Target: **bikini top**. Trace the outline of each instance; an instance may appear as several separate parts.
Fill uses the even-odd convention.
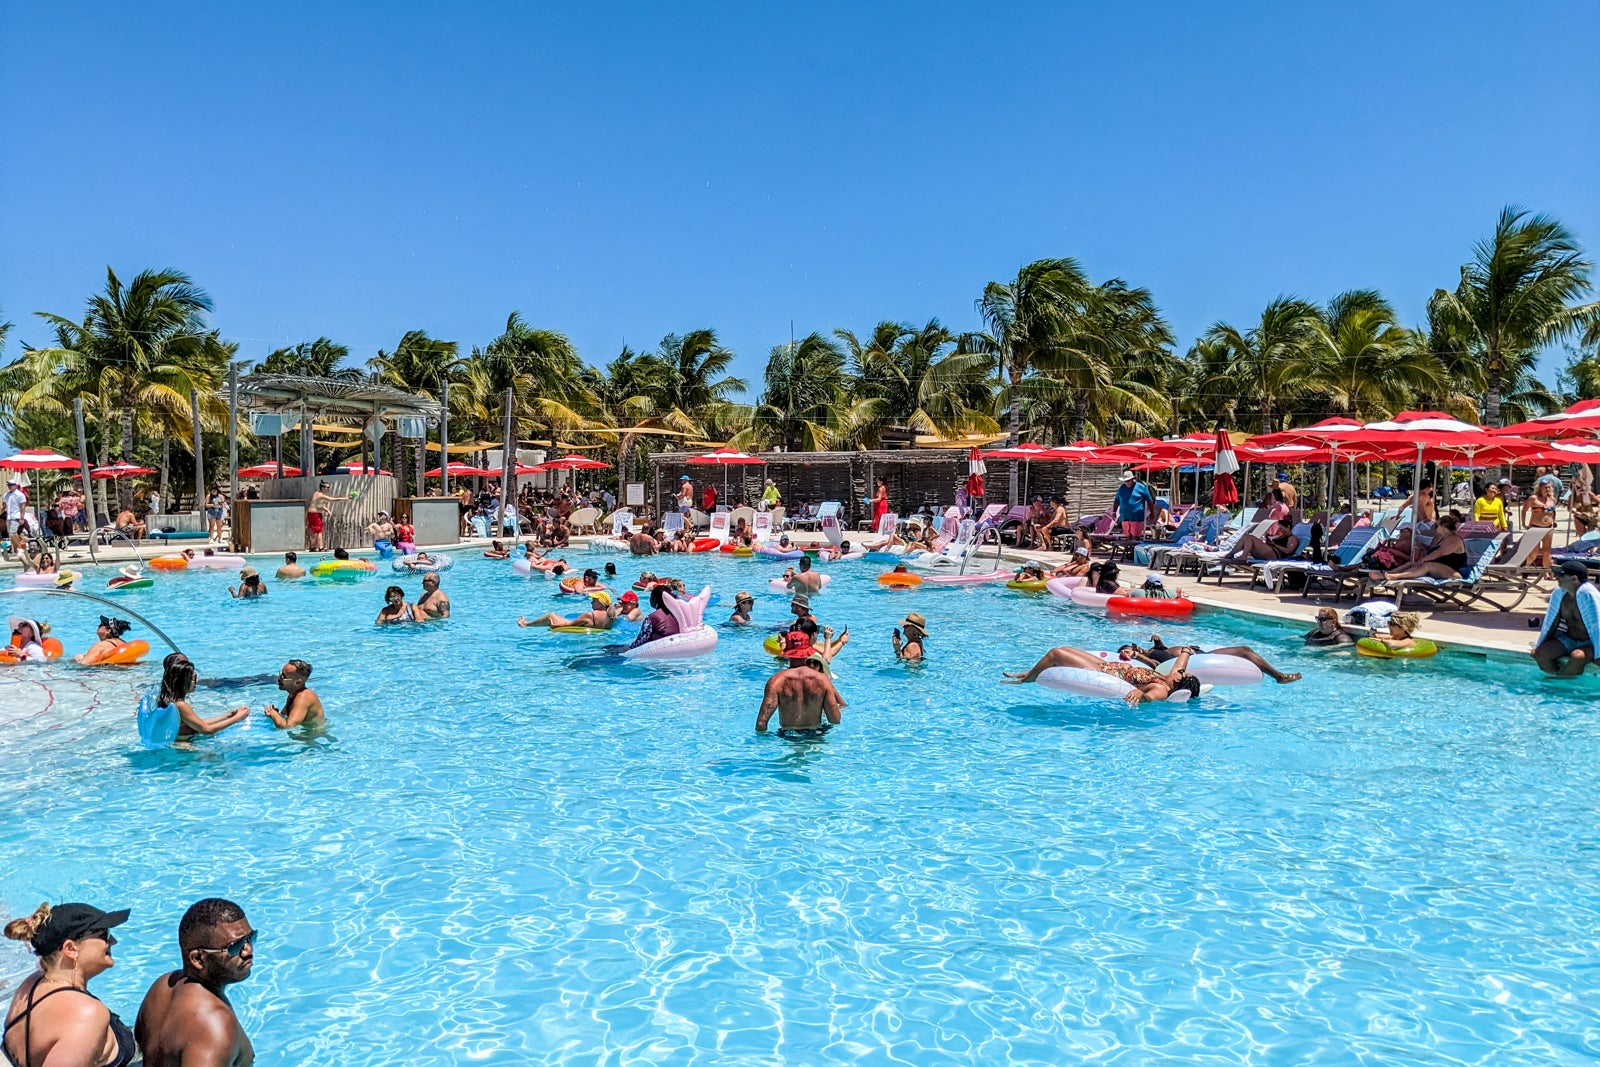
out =
[[[31,1067],[30,1059],[31,1014],[38,1004],[59,993],[78,992],[97,1000],[86,990],[64,987],[54,989],[35,999],[38,984],[36,981],[23,1010],[7,1022],[0,1037],[0,1048],[14,1067]],[[115,1012],[110,1012],[109,1026],[117,1046],[117,1056],[105,1067],[129,1067],[136,1055],[136,1045],[132,1029],[125,1024]],[[3,1043],[12,1028],[22,1023],[22,1048],[24,1060],[20,1062],[12,1055],[9,1047]]]

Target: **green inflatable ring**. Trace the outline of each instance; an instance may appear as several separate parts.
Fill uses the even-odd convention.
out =
[[[1388,659],[1398,658],[1405,659],[1424,659],[1434,656],[1438,650],[1436,645],[1431,641],[1417,638],[1413,646],[1401,649],[1390,649],[1380,639],[1373,637],[1364,637],[1357,640],[1356,649],[1359,654],[1373,658]]]

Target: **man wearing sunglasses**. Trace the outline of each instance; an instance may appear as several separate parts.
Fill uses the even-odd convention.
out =
[[[247,1067],[254,1062],[254,1050],[228,999],[226,987],[248,977],[253,965],[253,947],[257,934],[237,904],[221,898],[208,898],[190,907],[179,924],[179,940],[184,966],[159,978],[145,995],[134,1031],[146,1067],[186,1067],[197,1064],[225,1067]]]

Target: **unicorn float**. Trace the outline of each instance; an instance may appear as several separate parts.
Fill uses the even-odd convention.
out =
[[[718,640],[717,630],[703,622],[703,613],[710,600],[712,588],[708,585],[692,598],[684,599],[667,592],[663,597],[664,605],[678,623],[679,632],[629,649],[621,654],[626,658],[640,660],[660,660],[693,658],[706,654],[716,647]]]

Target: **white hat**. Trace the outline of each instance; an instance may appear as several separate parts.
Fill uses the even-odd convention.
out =
[[[1085,557],[1090,557],[1090,550],[1086,547],[1080,546],[1075,549],[1074,554]]]
[[[1134,473],[1130,470],[1124,470],[1120,477],[1120,481],[1127,482],[1134,481],[1136,477]]]

